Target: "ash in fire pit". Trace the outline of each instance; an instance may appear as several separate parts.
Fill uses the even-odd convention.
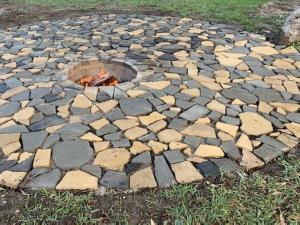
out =
[[[83,86],[114,86],[119,83],[129,81],[136,77],[137,71],[128,64],[124,62],[111,60],[105,60],[101,61],[97,60],[92,60],[90,61],[85,61],[81,62],[73,67],[69,69],[68,76],[71,80]]]

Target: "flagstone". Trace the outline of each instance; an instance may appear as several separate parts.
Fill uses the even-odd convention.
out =
[[[160,120],[166,119],[166,116],[161,114],[158,112],[153,112],[151,113],[147,116],[140,116],[139,119],[142,124],[146,126],[150,125],[151,124]]]
[[[9,171],[5,171],[0,174],[0,185],[1,185],[15,189],[18,188],[19,184],[22,182],[25,177],[27,173],[25,172],[17,172]]]
[[[163,120],[160,120],[158,121],[154,123],[153,123],[146,128],[153,132],[156,133],[162,130],[163,129],[167,126],[167,122]]]
[[[243,131],[248,135],[253,135],[258,136],[263,134],[267,134],[273,131],[273,128],[271,122],[266,119],[258,114],[253,112],[247,112],[239,114],[240,120],[241,118],[242,126],[239,128]]]
[[[82,140],[93,142],[98,142],[102,141],[102,138],[101,138],[97,136],[91,132],[89,132],[85,134],[80,137],[81,141]]]
[[[216,128],[229,134],[234,137],[237,135],[237,132],[239,128],[239,126],[237,126],[233,125],[220,122],[217,122],[216,124]]]
[[[170,81],[157,81],[155,82],[141,82],[140,85],[144,86],[150,89],[158,90],[162,90],[171,84]]]
[[[130,140],[135,140],[140,137],[143,136],[148,133],[147,129],[139,127],[134,127],[132,128],[131,128],[125,131],[124,136]]]
[[[114,170],[122,171],[125,165],[129,160],[130,158],[130,154],[128,150],[124,148],[113,148],[102,151],[100,151],[97,155],[95,159],[94,164],[107,169]]]
[[[246,149],[250,151],[253,151],[253,148],[252,143],[248,136],[247,135],[242,133],[237,142],[236,141],[236,146],[242,149]]]
[[[105,113],[110,111],[118,105],[118,101],[114,100],[109,100],[104,102],[98,103],[97,104],[97,108],[98,106],[100,110]]]
[[[246,170],[250,170],[258,167],[262,167],[264,164],[264,162],[262,161],[254,155],[251,151],[244,149],[242,151],[243,156],[240,164],[241,166],[246,168]]]
[[[171,168],[175,175],[175,178],[178,183],[189,183],[203,179],[203,177],[198,171],[192,164],[192,163],[188,161],[184,161],[184,162],[177,163],[175,164],[171,164]]]
[[[148,188],[152,188],[157,186],[157,184],[152,170],[151,167],[147,167],[136,172],[130,176],[130,188],[135,189]]]
[[[222,149],[220,147],[211,145],[201,144],[200,144],[194,153],[194,155],[199,157],[206,158],[219,158],[224,157],[224,153]]]
[[[279,52],[275,49],[271,47],[267,46],[264,46],[260,47],[252,47],[251,50],[256,53],[263,55],[267,55],[269,56],[279,54]]]
[[[298,138],[300,138],[300,124],[298,123],[293,122],[291,123],[285,124],[285,125],[289,131],[290,131]]]
[[[12,153],[20,149],[21,147],[21,145],[19,141],[15,141],[17,142],[10,143],[4,146],[2,146],[2,152],[3,152],[5,156],[9,156]]]
[[[148,145],[152,150],[155,154],[159,154],[165,150],[169,149],[168,148],[168,145],[155,141],[151,140],[148,143]]]
[[[226,112],[226,106],[219,102],[215,100],[212,101],[206,105],[207,108],[213,111],[220,112],[218,113],[225,114]]]
[[[110,141],[101,141],[99,142],[93,142],[93,146],[96,153],[97,153],[104,150],[108,149],[110,145]]]
[[[35,157],[33,163],[33,168],[43,167],[44,168],[49,168],[51,164],[51,149],[38,149],[35,155]]]
[[[165,129],[158,133],[158,137],[161,142],[167,143],[181,141],[182,137],[182,134],[181,134],[177,131],[173,129]]]
[[[111,123],[107,120],[108,119],[103,118],[102,119],[95,121],[89,124],[93,129],[98,130],[105,126],[106,125]]]
[[[130,153],[134,155],[147,151],[151,150],[151,148],[145,144],[142,144],[144,143],[138,141],[134,141],[130,149]]]
[[[186,135],[202,137],[209,138],[216,138],[216,134],[214,128],[213,128],[210,126],[200,123],[196,123],[194,124],[189,126],[180,132],[185,135]]]

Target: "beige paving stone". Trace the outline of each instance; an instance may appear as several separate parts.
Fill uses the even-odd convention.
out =
[[[144,33],[144,30],[142,29],[139,29],[132,31],[127,34],[134,36],[138,36]]]
[[[225,114],[226,112],[226,106],[219,102],[215,100],[212,100],[211,102],[206,105],[206,107],[212,111],[214,111],[218,112],[222,114]]]
[[[299,139],[297,139],[297,138],[287,134],[283,133],[281,133],[276,139],[278,140],[287,146],[291,148],[295,148],[299,143]]]
[[[169,149],[168,148],[168,145],[155,141],[151,140],[148,143],[148,145],[152,150],[155,154],[159,154],[165,150]]]
[[[271,102],[270,105],[275,107],[279,107],[286,111],[287,112],[294,112],[298,111],[299,107],[300,109],[300,104],[292,103],[275,102],[274,102]]]
[[[202,41],[201,44],[202,46],[207,47],[214,47],[214,42],[210,41]]]
[[[128,96],[134,98],[132,97],[137,97],[142,95],[146,93],[145,91],[141,90],[128,90],[127,93]]]
[[[248,40],[239,40],[241,41],[236,41],[235,44],[235,46],[240,47],[244,47],[248,42]]]
[[[177,131],[173,129],[165,129],[158,133],[158,137],[160,141],[166,143],[177,142],[181,141],[182,138],[182,134],[181,134]]]
[[[242,149],[242,160],[240,164],[243,167],[247,169],[245,170],[250,170],[258,167],[262,167],[264,164],[264,162],[262,161],[254,155],[251,151],[244,149]]]
[[[185,89],[181,91],[181,93],[186,94],[191,96],[196,97],[200,96],[200,90],[196,88],[191,88],[193,89]]]
[[[28,107],[24,109],[22,109],[16,113],[14,114],[12,118],[16,121],[21,123],[25,125],[29,125],[30,123],[30,119],[33,117],[34,113],[34,108],[32,107]]]
[[[144,47],[140,44],[131,44],[130,46],[130,50],[136,51],[139,50],[140,50]]]
[[[112,148],[102,151],[100,151],[97,155],[94,162],[95,165],[98,165],[107,169],[116,170],[122,171],[124,166],[128,162],[130,158],[130,154],[128,150],[124,148]]]
[[[139,124],[138,120],[134,119],[119,119],[121,120],[117,120],[113,122],[113,124],[120,128],[122,131],[138,126]]]
[[[1,97],[1,99],[5,100],[9,98],[22,92],[27,90],[28,89],[23,86],[19,86],[11,89],[10,89],[2,94]]]
[[[46,130],[48,133],[53,133],[64,126],[64,124],[59,124],[61,125],[50,126],[52,127],[47,127]]]
[[[264,134],[267,134],[273,131],[273,128],[271,122],[265,119],[265,118],[258,114],[253,112],[247,112],[239,114],[240,120],[241,118],[242,126],[239,128],[243,131],[248,135],[252,135],[257,136]]]
[[[51,165],[51,149],[38,149],[35,155],[35,157],[33,163],[33,168],[43,167],[44,168],[49,168]]]
[[[34,154],[29,152],[22,152],[20,155],[18,163],[20,163],[25,160],[31,157],[32,156],[34,156]]]
[[[166,102],[164,103],[172,106],[175,104],[175,97],[170,95],[168,95],[166,96],[165,96],[159,98],[164,102]]]
[[[107,119],[103,118],[99,120],[97,120],[89,124],[93,129],[98,130],[105,126],[106,125],[110,123]]]
[[[201,158],[196,156],[192,156],[188,158],[187,161],[198,163],[201,163],[207,161],[207,159]]]
[[[210,122],[210,118],[206,117],[202,118],[200,118],[196,121],[194,122],[196,123],[209,124],[210,124],[211,120]]]
[[[80,94],[76,96],[72,105],[72,107],[83,108],[90,108],[92,106],[92,102],[85,96],[82,94]]]
[[[300,124],[298,123],[293,122],[291,123],[285,124],[286,128],[290,131],[298,138],[300,138]]]
[[[164,75],[165,75],[167,79],[172,80],[181,80],[181,78],[179,74],[175,73],[164,73]]]
[[[217,58],[217,59],[222,66],[229,67],[236,67],[243,62],[243,61],[237,58],[229,58],[222,56],[218,57]]]
[[[167,126],[167,122],[163,120],[160,120],[158,121],[154,123],[153,123],[147,127],[149,130],[155,133],[159,132],[160,131],[166,127]]]
[[[194,153],[194,155],[199,157],[206,158],[220,158],[224,157],[224,153],[220,147],[211,145],[201,144],[200,144]]]
[[[171,82],[169,81],[157,81],[153,82],[141,82],[140,85],[144,86],[150,89],[158,90],[162,90],[171,84]]]
[[[178,59],[176,60],[181,60],[182,61],[186,60],[189,55],[186,51],[182,50],[174,53],[172,54]]]
[[[76,171],[71,171],[67,172],[60,182],[58,184],[56,187],[57,190],[94,190],[98,189],[98,178],[87,173],[79,170],[74,170]]]
[[[84,91],[84,95],[89,99],[92,101],[96,101],[96,99],[98,91],[98,87],[85,87]]]
[[[203,177],[198,171],[192,164],[192,163],[188,161],[184,161],[184,162],[177,163],[175,164],[171,164],[171,168],[175,175],[175,178],[178,183],[189,183],[203,179]]]
[[[279,52],[275,49],[269,46],[263,46],[261,47],[252,47],[251,49],[252,51],[261,55],[267,55],[269,56],[279,54]]]
[[[239,126],[237,126],[233,125],[220,122],[217,122],[216,124],[216,128],[229,134],[234,137],[235,137],[239,128]]]
[[[98,106],[100,110],[105,113],[108,112],[114,108],[118,105],[118,101],[114,100],[107,100],[109,101],[102,102],[97,104],[97,108]]]
[[[99,137],[91,132],[89,132],[85,134],[80,137],[81,140],[83,140],[91,142],[98,142],[102,141],[102,138]]]
[[[4,146],[2,146],[2,152],[3,152],[5,156],[9,156],[12,153],[20,149],[21,147],[21,145],[19,141],[11,143],[10,143]]]
[[[131,128],[125,131],[124,136],[130,140],[134,140],[138,138],[147,134],[148,133],[147,129],[139,127],[134,127],[132,128]]]
[[[211,137],[212,138],[216,138],[216,134],[214,128],[211,127],[207,125],[199,123],[197,123],[192,125],[191,125],[186,128],[180,132],[182,133],[182,134],[191,136],[195,136],[207,138]]]
[[[251,142],[248,136],[247,135],[242,133],[237,142],[236,141],[236,146],[242,149],[246,149],[250,151],[253,151],[253,147]]]
[[[287,60],[280,59],[276,59],[273,63],[273,65],[281,69],[288,70],[292,70],[297,68],[291,64],[292,63],[285,61]]]
[[[288,92],[292,94],[296,94],[296,95],[300,94],[300,93],[297,83],[294,81],[284,81],[283,84],[287,91]]]
[[[144,143],[138,141],[134,141],[130,149],[130,153],[134,155],[147,151],[150,151],[151,149],[150,147],[145,144],[142,144]]]
[[[169,144],[169,149],[174,150],[182,150],[188,148],[188,145],[184,143],[180,142],[172,142],[170,143]]]
[[[7,187],[15,189],[18,188],[19,184],[22,182],[25,177],[27,173],[25,172],[19,172],[5,171],[0,174],[0,185],[6,186]]]
[[[238,99],[234,99],[232,102],[232,105],[244,105],[247,104],[242,101]]]
[[[214,81],[216,80],[202,75],[194,75],[188,74],[191,78],[199,83],[205,87],[211,90],[218,91],[222,90],[222,88],[219,84]]]
[[[298,54],[298,51],[292,46],[290,46],[286,48],[280,50],[280,53],[285,54]]]
[[[99,142],[93,142],[94,149],[96,153],[97,153],[104,150],[108,149],[110,145],[110,141],[101,141]]]
[[[139,119],[142,124],[146,126],[147,126],[157,121],[161,120],[166,119],[166,116],[161,114],[158,112],[153,112],[151,113],[147,116],[140,116]]]
[[[130,188],[135,189],[148,188],[152,188],[157,186],[157,184],[152,170],[151,167],[147,167],[136,172],[130,176]]]
[[[230,135],[229,134],[222,131],[219,131],[217,134],[218,138],[222,141],[224,142],[227,141],[234,140],[234,137]]]
[[[273,109],[274,108],[267,103],[263,102],[259,102],[258,111],[261,112],[269,114]]]
[[[0,134],[0,148],[6,145],[19,141],[20,137],[20,133],[13,133],[11,134]]]
[[[14,160],[18,161],[19,157],[21,153],[20,152],[16,152],[11,154],[10,154],[7,159],[8,160]]]

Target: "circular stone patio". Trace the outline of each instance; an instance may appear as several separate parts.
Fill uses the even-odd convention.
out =
[[[50,188],[62,190],[96,189],[101,186],[113,188],[138,188],[168,187],[177,183],[189,183],[217,175],[221,172],[247,171],[261,167],[275,158],[296,148],[300,137],[300,91],[300,54],[292,47],[276,46],[266,41],[265,37],[238,30],[229,26],[182,18],[150,16],[104,15],[69,19],[51,22],[45,21],[32,25],[27,25],[0,32],[0,185],[12,188]],[[81,61],[100,60],[119,60],[137,71],[137,77],[131,81],[119,84],[115,87],[81,87],[68,79],[68,70]]]

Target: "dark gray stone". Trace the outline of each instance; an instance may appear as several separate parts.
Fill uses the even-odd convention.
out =
[[[111,188],[128,188],[129,184],[128,177],[125,173],[113,171],[107,171],[103,176],[101,180],[100,179],[100,184],[106,187]]]
[[[32,131],[37,131],[47,129],[45,128],[49,127],[62,124],[65,123],[65,119],[62,118],[62,117],[55,115],[47,117],[46,117],[42,120],[32,124],[27,128]]]
[[[286,116],[286,118],[290,121],[298,123],[300,123],[300,113],[288,113]]]
[[[210,161],[205,161],[201,163],[196,163],[195,166],[205,178],[206,177],[216,176],[220,175],[220,171],[218,167],[213,163]]]
[[[138,163],[142,164],[149,165],[152,163],[151,156],[149,151],[142,153],[134,157],[131,161],[133,163]]]
[[[254,154],[260,158],[265,162],[267,163],[276,158],[282,154],[282,152],[273,147],[270,146],[266,144],[263,144],[263,145],[255,150],[254,149]]]
[[[31,168],[33,162],[34,156],[30,156],[30,157],[19,163],[15,165],[14,166],[7,169],[8,171],[19,172],[28,172]]]
[[[242,89],[239,89],[231,88],[229,89],[223,89],[221,93],[225,98],[234,99],[238,99],[244,102],[249,104],[253,104],[257,102],[257,100],[258,100],[256,96]]]
[[[25,151],[34,152],[39,148],[40,148],[46,138],[48,133],[44,130],[45,131],[32,132],[28,133],[24,133],[21,135],[23,146],[23,148]]]
[[[168,128],[178,130],[176,131],[180,131],[187,127],[187,123],[188,124],[186,120],[175,118],[169,123]]]
[[[151,112],[152,112],[152,107],[151,105],[146,99],[142,98],[129,98],[125,99],[120,99],[119,101],[121,110],[127,115],[131,116],[135,116],[147,114]]]
[[[79,137],[83,135],[88,131],[91,129],[87,126],[79,123],[74,123],[70,124],[66,124],[61,128],[54,133],[60,134],[63,138],[64,135],[64,138],[75,139],[73,138]]]
[[[238,149],[233,141],[225,141],[227,142],[223,142],[221,146],[220,146],[222,149],[226,154],[229,158],[236,160],[240,160],[242,156],[239,149]]]
[[[122,140],[116,141],[115,141],[111,143],[114,148],[118,148],[125,147],[123,148],[131,147],[130,141],[128,139],[124,138],[120,139]]]
[[[236,172],[240,171],[240,168],[238,164],[232,160],[227,158],[222,158],[218,159],[210,159],[211,161],[219,167],[220,171],[224,172],[225,173],[229,173]]]
[[[27,188],[29,188],[33,190],[45,188],[43,189],[54,189],[59,181],[61,176],[61,172],[60,170],[56,168],[46,173],[44,173],[30,180],[29,181],[25,186]]]
[[[101,178],[102,174],[102,170],[99,166],[87,164],[86,164],[82,166],[81,165],[81,170],[86,172],[90,174],[99,178]]]
[[[260,88],[256,88],[254,92],[255,95],[257,95],[260,101],[269,103],[270,102],[279,102],[283,100],[279,93],[272,89]]]
[[[281,152],[286,152],[290,150],[291,149],[279,141],[275,139],[273,139],[273,138],[266,135],[263,135],[256,139],[261,142],[277,149],[278,150],[283,151]]]
[[[52,134],[48,136],[45,140],[42,146],[43,149],[46,149],[52,147],[52,145],[56,143],[60,138],[60,135],[58,134]]]
[[[16,160],[8,160],[4,159],[0,161],[0,173],[1,173],[6,170],[15,165],[17,162]]]
[[[88,162],[92,159],[93,155],[93,149],[90,147],[89,142],[85,141],[81,141],[75,140],[77,141],[68,141],[60,142],[54,145],[52,155],[52,157],[57,167],[67,170],[72,169],[76,169]]]
[[[202,117],[203,117],[209,113],[209,111],[206,107],[198,105],[195,105],[193,106],[178,116],[186,120],[190,121],[194,121]]]
[[[156,156],[154,160],[154,171],[157,183],[159,187],[169,187],[177,183],[166,161],[163,156]]]
[[[20,107],[20,103],[18,102],[8,102],[0,106],[0,117],[6,117],[11,116],[18,111]]]
[[[185,160],[185,156],[178,150],[167,150],[169,151],[164,151],[163,154],[167,160],[170,164],[181,162],[183,162]]]

